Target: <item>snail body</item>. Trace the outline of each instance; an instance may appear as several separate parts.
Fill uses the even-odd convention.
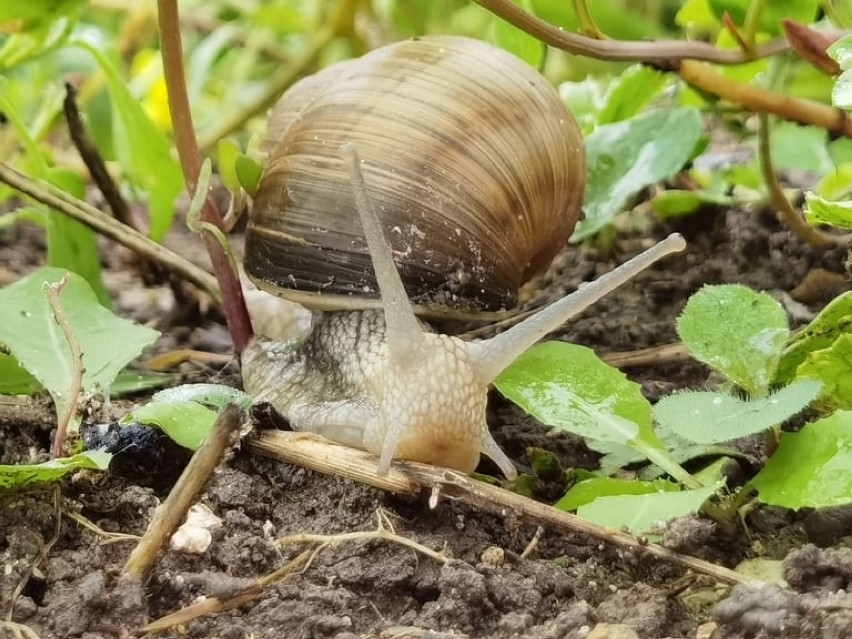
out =
[[[309,431],[379,455],[379,473],[386,473],[394,457],[472,472],[482,453],[493,459],[508,478],[516,476],[515,467],[489,433],[485,417],[488,386],[493,379],[532,344],[662,255],[682,248],[682,238],[657,247],[491,339],[475,343],[432,332],[414,313],[468,316],[512,307],[518,286],[547,263],[567,241],[579,216],[585,173],[582,136],[553,88],[531,68],[496,47],[464,38],[436,37],[400,42],[328,68],[292,87],[273,110],[265,144],[267,158],[247,229],[245,270],[260,289],[314,308],[309,327],[295,333],[253,312],[256,335],[242,355],[244,387],[258,401],[270,402],[296,430]]]

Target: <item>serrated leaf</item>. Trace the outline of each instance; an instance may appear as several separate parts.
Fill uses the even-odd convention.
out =
[[[664,492],[675,492],[679,490],[678,484],[663,480],[644,481],[628,480],[606,477],[595,477],[579,482],[571,487],[561,499],[553,505],[556,509],[567,511],[573,511],[601,497],[617,495],[640,495]]]
[[[18,488],[33,484],[57,481],[67,474],[78,469],[106,470],[112,457],[109,453],[102,451],[86,451],[70,457],[55,459],[38,464],[0,465],[0,489]]]
[[[656,525],[678,517],[684,516],[697,512],[705,501],[723,486],[721,482],[717,484],[696,489],[677,492],[665,492],[642,495],[625,495],[601,497],[591,503],[578,508],[577,515],[588,521],[610,528],[617,529],[627,528],[632,534],[642,534],[648,532]]]
[[[662,450],[662,445],[652,429],[650,405],[641,394],[639,385],[627,379],[624,374],[602,362],[591,349],[561,342],[546,342],[530,349],[499,376],[494,384],[501,393],[546,425],[584,437],[615,442],[624,445],[634,445],[638,442]]]
[[[701,135],[701,122],[698,110],[693,108],[677,108],[651,111],[624,121],[599,127],[586,138],[586,153],[589,170],[585,195],[584,218],[578,225],[571,240],[579,241],[592,235],[609,223],[614,216],[624,210],[639,191],[678,172],[690,158]]]
[[[68,343],[55,319],[44,290],[45,283],[58,283],[68,272],[47,266],[0,290],[0,341],[6,344],[14,356],[50,393],[60,414],[67,402],[76,364],[73,359]],[[80,345],[83,363],[83,392],[86,397],[107,390],[121,369],[157,338],[158,332],[117,317],[100,305],[91,288],[81,277],[70,273],[70,279],[58,296],[66,318]]]
[[[761,432],[778,424],[804,409],[819,394],[820,382],[801,380],[784,387],[770,396],[744,400],[724,393],[708,392],[682,392],[662,398],[654,407],[654,416],[661,425],[689,441],[700,444],[721,443]]]
[[[783,345],[789,333],[786,314],[781,306],[767,294],[757,292],[740,285],[704,286],[690,298],[677,322],[677,332],[692,355],[712,367],[743,388],[753,397],[763,396],[767,393],[777,365]]]
[[[764,503],[794,509],[809,507],[818,508],[844,505],[852,503],[852,412],[839,411],[829,416],[806,425],[797,433],[782,433],[778,448],[763,468],[753,479],[751,483],[758,491],[758,499]]]
[[[807,192],[805,206],[803,210],[805,217],[810,224],[826,224],[845,229],[852,229],[852,201],[831,201],[821,197],[811,192]]]
[[[812,352],[830,347],[841,335],[852,334],[852,292],[846,292],[834,299],[803,329],[791,337],[785,347],[777,369],[775,383],[786,383],[795,378],[799,366],[804,362],[808,355]]]
[[[174,200],[184,188],[183,174],[180,166],[171,154],[172,146],[170,141],[148,116],[139,101],[129,91],[126,83],[116,68],[102,52],[85,42],[73,43],[86,50],[94,57],[104,74],[112,101],[115,153],[123,169],[133,183],[148,194],[151,219],[149,234],[154,241],[159,241],[170,227],[174,216]]]
[[[822,391],[820,395],[820,408],[826,407],[830,410],[837,409],[852,410],[852,334],[844,334],[837,338],[829,348],[815,351],[809,354],[797,370],[798,377],[815,379],[822,383]]]

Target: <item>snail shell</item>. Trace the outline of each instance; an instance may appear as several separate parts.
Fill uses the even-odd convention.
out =
[[[372,203],[378,212],[411,303],[429,311],[461,315],[512,308],[520,285],[545,267],[567,241],[579,217],[585,177],[583,136],[552,86],[531,67],[506,52],[482,41],[441,35],[403,41],[373,51],[358,59],[337,63],[293,85],[273,108],[264,147],[264,171],[247,228],[245,269],[259,288],[320,309],[379,308],[379,293],[353,197],[350,175],[340,160],[339,147],[349,141],[359,149]]]

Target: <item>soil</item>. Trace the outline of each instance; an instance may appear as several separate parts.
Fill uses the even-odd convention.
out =
[[[136,540],[112,537],[111,532],[141,535],[188,456],[159,438],[152,457],[99,473],[79,473],[56,489],[0,493],[0,613],[43,638],[135,637],[143,624],[205,598],[230,596],[296,557],[305,546],[278,546],[274,540],[285,535],[346,533],[375,530],[379,516],[398,533],[450,558],[444,564],[407,546],[381,540],[355,540],[320,549],[306,568],[264,587],[256,599],[216,616],[207,615],[167,631],[162,636],[233,639],[394,637],[595,638],[839,638],[852,636],[852,549],[852,518],[848,509],[796,513],[756,507],[733,535],[695,517],[669,525],[664,544],[731,568],[745,558],[781,559],[789,588],[739,586],[734,589],[674,566],[632,556],[579,534],[538,528],[511,513],[501,517],[445,500],[432,510],[425,499],[403,499],[354,482],[259,458],[237,449],[208,480],[200,499],[220,520],[208,549],[199,554],[166,550],[143,585],[119,577]],[[559,338],[589,346],[602,354],[676,342],[674,321],[689,296],[706,283],[738,282],[773,293],[789,311],[793,327],[801,324],[847,285],[843,250],[815,250],[796,239],[770,213],[712,209],[652,230],[657,239],[675,230],[687,236],[688,252],[669,259],[604,300],[568,326]],[[143,287],[126,252],[105,243],[107,282],[121,314],[154,324],[170,321],[155,351],[189,348],[228,353],[229,344],[219,316],[205,302],[174,314],[174,297],[167,286]],[[529,446],[554,451],[563,467],[594,468],[597,456],[575,437],[551,433],[495,394],[488,416],[497,440],[524,470]],[[570,247],[527,292],[527,306],[538,305],[572,290],[644,248],[651,240],[621,231],[609,254]],[[2,464],[44,458],[55,419],[48,401],[13,412],[7,404],[1,414]],[[675,388],[712,386],[708,370],[698,363],[674,359],[669,362],[626,369],[652,399]],[[0,236],[0,280],[7,284],[44,259],[40,232],[21,224]],[[238,383],[235,364],[181,364],[187,378]],[[537,496],[552,500],[561,496],[553,487],[540,486]],[[115,418],[123,413],[127,401],[106,408]],[[171,240],[186,254],[192,239]],[[532,553],[520,556],[538,533]],[[16,636],[11,629],[0,626],[0,636]],[[98,527],[86,528],[77,515]]]

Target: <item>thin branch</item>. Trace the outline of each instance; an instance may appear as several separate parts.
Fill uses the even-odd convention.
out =
[[[168,101],[178,155],[189,193],[193,196],[197,189],[202,160],[195,135],[186,86],[183,63],[183,54],[177,0],[158,0],[158,13],[164,73],[168,96]],[[207,234],[202,235],[222,292],[222,308],[236,352],[241,354],[252,335],[252,328],[238,276],[233,269],[226,253],[218,242]],[[224,224],[212,199],[209,195],[202,210],[202,220],[223,230]]]
[[[773,55],[787,50],[789,46],[784,39],[776,39],[756,47],[752,57],[739,50],[723,50],[707,43],[672,40],[642,41],[628,41],[600,40],[567,32],[527,12],[509,0],[474,0],[479,4],[494,14],[549,45],[580,55],[602,60],[669,63],[684,59],[703,60],[725,65],[734,65]]]
[[[785,223],[799,238],[816,247],[823,248],[838,245],[845,245],[849,240],[849,235],[832,235],[824,233],[807,223],[801,215],[792,205],[784,193],[778,180],[771,158],[769,119],[766,114],[760,114],[758,134],[760,167],[771,205],[777,209]]]
[[[70,135],[93,180],[103,195],[110,209],[115,217],[124,224],[138,229],[134,224],[127,204],[107,169],[106,164],[86,132],[76,101],[76,90],[70,82],[65,82],[66,93],[63,103],[63,108]]]
[[[73,372],[70,386],[61,412],[58,416],[57,430],[51,452],[52,457],[57,458],[63,456],[69,427],[77,409],[77,405],[82,391],[84,370],[82,356],[82,351],[77,337],[67,319],[59,295],[68,282],[70,277],[67,272],[58,283],[45,285],[47,298],[55,320],[61,331],[69,347],[73,364]]]
[[[212,429],[199,449],[195,452],[168,496],[157,509],[143,537],[132,552],[123,570],[124,575],[144,578],[152,566],[160,549],[171,536],[185,516],[203,486],[216,466],[220,463],[228,449],[238,441],[238,434],[242,421],[242,410],[235,406],[230,405],[222,409]]]
[[[432,489],[438,489],[443,498],[461,501],[475,508],[503,516],[507,513],[513,513],[558,530],[568,530],[586,535],[622,550],[640,556],[647,556],[710,575],[721,582],[730,584],[751,583],[755,581],[726,568],[652,544],[644,542],[630,535],[605,528],[584,520],[576,516],[501,488],[476,480],[457,472],[418,463],[395,461],[386,475],[377,475],[377,457],[368,453],[332,443],[316,435],[278,431],[265,431],[254,437],[243,441],[243,445],[252,452],[321,472],[351,479],[391,492],[416,496]]]
[[[43,181],[35,181],[0,161],[0,182],[7,184],[22,193],[88,226],[99,233],[154,261],[208,293],[217,303],[221,302],[221,295],[215,278],[205,271],[178,254],[157,243],[134,229],[121,223],[111,216],[76,198],[64,191]]]

